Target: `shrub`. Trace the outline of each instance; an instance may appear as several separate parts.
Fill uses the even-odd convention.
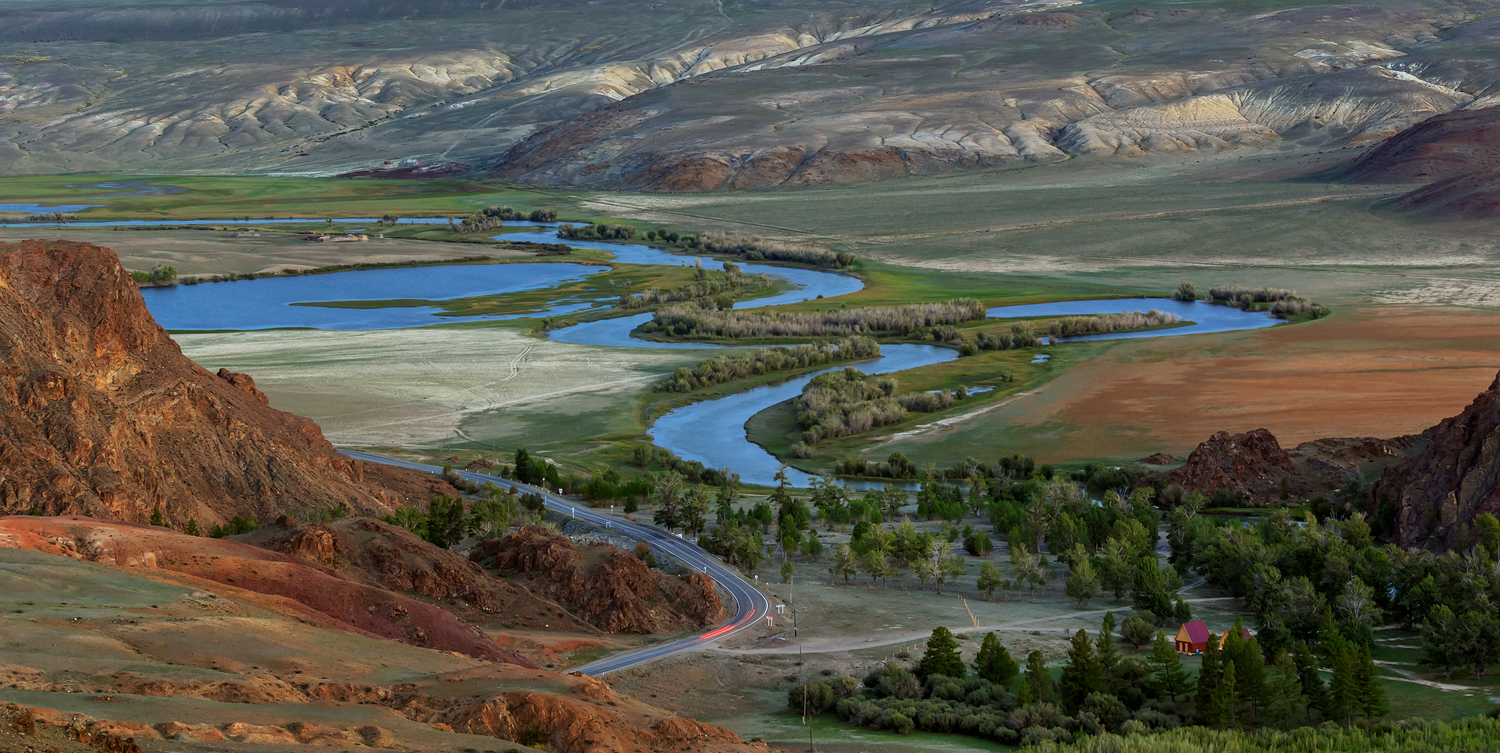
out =
[[[797,337],[842,337],[883,332],[912,332],[920,328],[983,319],[986,309],[975,299],[965,298],[938,303],[844,309],[815,312],[789,312],[754,310],[710,311],[699,307],[675,306],[659,309],[641,331],[675,337],[745,339],[763,339]]]

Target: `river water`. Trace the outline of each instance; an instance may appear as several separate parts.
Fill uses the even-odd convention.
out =
[[[420,305],[354,309],[293,305],[333,301],[442,300],[546,288],[604,271],[603,267],[553,263],[395,268],[145,289],[141,291],[157,320],[169,330],[241,330],[292,327],[344,330],[365,330],[418,327],[439,323],[500,317],[443,317],[440,309]],[[745,424],[755,413],[796,396],[815,373],[680,408],[660,417],[648,431],[655,443],[680,457],[737,472],[746,484],[771,485],[781,462],[747,438]],[[1008,319],[1156,310],[1174,313],[1196,324],[1170,329],[1069,338],[1083,340],[1176,336],[1267,327],[1280,322],[1267,314],[1244,312],[1231,307],[1157,299],[1112,299],[990,308],[990,318]],[[766,307],[849,294],[864,288],[860,279],[833,271],[744,263],[739,265],[746,274],[764,273],[784,280],[791,288],[771,296],[736,303],[735,309]],[[629,333],[652,316],[648,313],[580,324],[550,332],[548,337],[558,342],[613,347],[700,349],[723,346],[689,343],[660,343],[633,339]],[[638,244],[568,240],[570,246],[608,251],[618,263],[653,265],[696,265],[722,270],[722,263],[709,257],[681,256]],[[882,357],[857,366],[867,373],[891,373],[957,359],[956,350],[932,345],[882,345]],[[496,236],[503,240],[557,243],[555,227],[549,226]],[[87,223],[129,225],[228,224],[235,221]],[[796,486],[808,486],[814,477],[789,467],[787,477]],[[561,305],[539,315],[564,313],[590,307],[589,302]],[[346,219],[339,222],[375,222],[371,219]],[[262,220],[266,222],[308,222],[304,220]]]

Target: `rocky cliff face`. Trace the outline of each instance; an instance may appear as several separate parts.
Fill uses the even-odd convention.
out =
[[[1427,431],[1431,441],[1423,452],[1386,470],[1372,490],[1372,500],[1377,506],[1394,501],[1397,507],[1398,544],[1408,547],[1447,548],[1461,540],[1463,529],[1481,512],[1500,514],[1500,376],[1495,381],[1459,415],[1444,420]]]
[[[195,519],[200,528],[241,515],[268,520],[294,508],[331,507],[380,513],[403,500],[399,494],[367,481],[363,464],[338,454],[311,421],[271,408],[250,377],[223,371],[213,375],[190,361],[151,316],[130,277],[110,250],[79,243],[29,241],[0,245],[0,513],[78,514],[125,521],[146,521],[158,507],[168,525],[180,528]],[[382,470],[383,477],[420,487],[422,481]]]
[[[654,572],[639,559],[608,544],[594,543],[579,549],[570,539],[537,526],[528,526],[502,539],[487,541],[472,552],[471,559],[518,578],[534,592],[564,604],[591,623],[609,632],[656,633],[671,629],[712,625],[724,618],[724,609],[710,579],[700,572],[681,578]]]

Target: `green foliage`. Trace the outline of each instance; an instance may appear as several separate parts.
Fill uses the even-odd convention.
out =
[[[153,507],[153,509],[149,519],[149,525],[160,527],[165,527],[164,517],[159,504],[158,504]]]
[[[993,631],[985,635],[974,663],[975,673],[980,677],[1003,687],[1009,687],[1014,680],[1019,670],[1019,664],[1009,653]]]
[[[1077,712],[1090,693],[1101,693],[1105,691],[1105,672],[1095,651],[1094,643],[1089,639],[1087,631],[1080,629],[1073,635],[1068,653],[1068,662],[1064,667],[1059,684],[1059,692],[1063,708],[1070,713]]]
[[[923,657],[918,666],[917,674],[923,678],[938,675],[955,678],[962,678],[966,671],[957,642],[949,629],[943,626],[937,626],[929,637]]]
[[[641,332],[684,338],[766,339],[822,337],[844,337],[882,333],[908,334],[932,326],[984,319],[986,309],[977,299],[964,298],[945,302],[796,312],[754,309],[717,312],[694,306],[681,305],[662,308],[654,313],[652,321],[642,325]]]
[[[226,536],[242,535],[259,529],[260,525],[254,518],[247,516],[236,516],[226,525],[216,524],[211,527],[208,535],[213,538],[222,538]]]
[[[862,360],[880,356],[880,347],[874,339],[867,337],[853,337],[832,342],[762,349],[750,352],[739,352],[716,356],[699,363],[690,369],[686,367],[677,369],[669,380],[657,388],[662,391],[685,392],[752,376],[787,372],[823,366],[836,362]]]
[[[1079,738],[1070,742],[1041,741],[1026,749],[1026,753],[1200,753],[1204,751],[1221,751],[1237,753],[1476,753],[1493,750],[1500,744],[1500,720],[1489,718],[1473,718],[1451,725],[1440,722],[1421,722],[1372,728],[1354,727],[1326,727],[1288,732],[1266,729],[1255,732],[1223,731],[1194,727],[1166,731],[1151,735],[1105,735]]]

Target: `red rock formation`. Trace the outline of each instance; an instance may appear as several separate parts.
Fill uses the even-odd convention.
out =
[[[1236,435],[1220,431],[1198,446],[1189,456],[1186,465],[1166,475],[1167,480],[1193,491],[1208,493],[1219,490],[1244,491],[1253,503],[1263,504],[1279,499],[1281,480],[1290,476],[1294,470],[1291,459],[1268,430],[1264,428]]]
[[[494,577],[464,555],[432,545],[400,527],[369,518],[351,518],[317,525],[284,520],[236,539],[320,564],[360,583],[400,593],[409,593],[438,602],[466,619],[484,624],[487,617],[502,619],[505,626],[571,632],[591,632],[595,628],[586,621],[571,619],[562,606],[537,596],[525,589]]]
[[[710,578],[699,572],[684,578],[654,572],[637,558],[608,544],[594,543],[580,549],[568,538],[536,526],[528,526],[502,539],[487,541],[471,553],[471,559],[518,577],[534,592],[568,606],[587,621],[609,632],[656,633],[678,627],[711,625],[724,618],[724,609]]]
[[[1500,375],[1459,415],[1444,420],[1429,430],[1430,442],[1421,453],[1386,470],[1372,490],[1371,498],[1377,509],[1386,504],[1395,503],[1397,543],[1406,547],[1447,548],[1459,542],[1464,528],[1481,512],[1500,514]]]
[[[165,570],[260,594],[287,599],[301,607],[298,616],[321,626],[370,634],[411,644],[530,667],[531,663],[443,609],[379,587],[362,584],[309,561],[236,541],[190,536],[151,526],[104,522],[81,517],[61,518],[21,516],[0,518],[0,547],[27,549],[125,567]],[[301,550],[320,550],[319,537],[315,534],[301,538]]]
[[[110,250],[90,245],[58,241],[0,244],[0,513],[82,514],[126,521],[146,521],[158,505],[168,523],[179,528],[195,517],[201,528],[242,515],[268,520],[292,508],[325,506],[380,513],[403,501],[403,496],[367,482],[364,465],[337,453],[311,421],[270,408],[250,377],[221,370],[216,377],[190,361],[151,316],[133,282]],[[381,477],[419,486],[414,474],[381,469]]]

